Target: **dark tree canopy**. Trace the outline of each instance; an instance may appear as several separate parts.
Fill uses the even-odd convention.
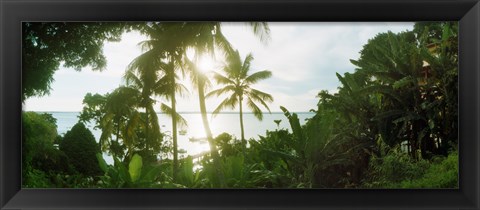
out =
[[[64,152],[68,157],[75,169],[79,172],[85,175],[97,175],[102,174],[96,157],[96,153],[100,153],[100,149],[98,144],[97,144],[93,135],[85,126],[83,123],[78,123],[73,126],[71,130],[66,133],[63,139],[60,144],[60,150]]]
[[[83,67],[90,65],[95,70],[102,70],[106,65],[106,59],[103,53],[103,45],[105,41],[119,41],[123,32],[128,29],[128,23],[85,23],[47,22],[25,22],[22,28],[23,32],[22,47],[22,82],[23,100],[32,96],[40,96],[49,94],[54,73],[61,65],[79,70]]]

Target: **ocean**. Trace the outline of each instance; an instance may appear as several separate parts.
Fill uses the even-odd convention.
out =
[[[209,150],[209,144],[205,141],[190,141],[191,138],[197,139],[206,137],[200,113],[185,112],[187,113],[180,113],[187,122],[189,127],[184,128],[178,127],[178,143],[179,149],[185,150],[187,155],[195,155]],[[265,136],[267,130],[272,130],[285,128],[291,131],[288,120],[281,111],[280,112],[264,113],[263,120],[259,121],[252,113],[243,113],[245,138],[248,139],[253,138],[257,140],[259,135]],[[230,113],[221,113],[213,117],[208,113],[211,130],[214,137],[224,132],[228,133],[239,139],[241,138],[239,114],[232,112]],[[57,119],[57,133],[62,136],[78,122],[78,118],[79,112],[47,112]],[[170,135],[172,131],[171,118],[164,114],[157,113],[161,132]],[[307,119],[313,117],[315,113],[309,112],[297,112],[301,125],[305,124]],[[93,134],[98,142],[101,134],[101,130],[93,128],[93,123],[86,125]],[[104,155],[107,162],[112,163],[112,159],[108,155]],[[282,120],[278,126],[273,120]]]

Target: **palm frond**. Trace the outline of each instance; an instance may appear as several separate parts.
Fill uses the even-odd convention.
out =
[[[206,95],[206,98],[208,98],[212,96],[219,96],[223,94],[228,93],[230,91],[235,92],[235,86],[233,85],[228,85],[222,88],[217,89],[210,92]]]
[[[272,72],[267,70],[262,70],[264,71],[261,71],[254,73],[250,75],[246,78],[245,77],[245,82],[248,84],[253,84],[259,81],[259,80],[263,80],[271,77],[272,76]]]
[[[136,76],[134,72],[130,71],[126,71],[123,77],[124,80],[126,85],[128,86],[132,86],[138,89],[142,89],[143,87],[143,83],[139,77]]]
[[[253,101],[255,101],[260,102],[271,114],[271,112],[266,102],[271,102],[273,101],[273,97],[270,95],[254,89],[252,89],[249,91],[248,98],[249,98]],[[263,95],[264,94],[266,95]]]
[[[235,82],[229,78],[222,75],[216,72],[213,72],[213,78],[218,82],[216,83],[223,84],[235,84]]]
[[[252,54],[253,53],[249,53],[245,58],[241,67],[239,70],[240,70],[240,78],[246,78],[250,69],[251,65],[251,63],[254,59],[254,58]]]
[[[232,78],[236,78],[240,77],[240,73],[242,69],[242,60],[240,56],[240,54],[238,50],[235,51],[230,53],[229,53],[226,59],[226,65],[224,65],[223,70],[226,74],[227,72],[227,76]]]
[[[186,96],[189,92],[185,85],[184,85],[180,83],[176,83],[175,92],[181,96],[182,97]]]
[[[188,127],[188,123],[187,122],[178,112],[174,113],[171,107],[163,103],[162,102],[160,108],[162,112],[166,114],[170,117],[172,117],[175,113],[176,121],[177,119],[177,124],[181,126]]]
[[[270,40],[271,39],[270,34],[270,29],[267,22],[248,22],[248,23],[252,28],[253,32],[256,36],[260,38],[260,41],[263,43],[268,43]]]
[[[222,110],[226,108],[235,109],[235,108],[238,103],[238,99],[237,95],[233,94],[229,97],[224,99],[213,112],[212,115],[215,116]]]
[[[261,121],[263,120],[263,115],[262,111],[254,102],[251,98],[247,98],[247,106],[252,110],[255,117]]]
[[[157,114],[156,113],[153,106],[151,105],[147,107],[146,106],[147,112],[147,113],[149,116],[149,120],[148,124],[151,124],[152,130],[151,137],[153,137],[158,140],[160,137],[160,128]]]
[[[255,95],[262,99],[263,101],[268,102],[273,102],[273,96],[272,96],[269,94],[256,89],[251,88],[249,92],[251,92],[252,95]]]
[[[215,36],[215,43],[224,54],[225,55],[232,52],[233,50],[233,48],[231,44],[228,40],[224,35],[221,30],[221,27],[217,27],[217,30]]]
[[[158,80],[157,81],[153,87],[153,91],[156,95],[163,96],[171,94],[171,86],[172,88],[171,82],[168,77],[164,76]]]

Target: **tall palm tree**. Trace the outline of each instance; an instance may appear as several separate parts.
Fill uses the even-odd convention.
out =
[[[145,109],[145,123],[144,121],[145,129],[146,143],[145,148],[148,152],[149,148],[149,144],[153,141],[159,141],[160,133],[157,116],[153,106],[155,101],[152,97],[154,94],[154,89],[157,84],[156,83],[161,74],[159,70],[159,65],[161,62],[161,57],[157,55],[154,50],[149,50],[136,58],[130,63],[125,73],[124,78],[126,85],[134,90],[138,90],[139,105]]]
[[[214,51],[217,46],[222,51],[227,55],[233,52],[232,46],[222,32],[222,24],[219,22],[213,22],[195,23],[183,23],[182,32],[184,39],[184,46],[187,48],[193,48],[195,52],[195,57],[193,62],[189,60],[187,56],[184,56],[186,65],[192,78],[192,82],[198,91],[200,109],[205,130],[208,139],[212,141],[211,150],[215,152],[216,150],[213,145],[213,139],[208,121],[205,100],[205,91],[210,82],[203,72],[199,71],[195,63],[198,63],[198,58],[204,54],[209,54],[211,57],[215,55]],[[247,24],[251,27],[254,34],[259,37],[262,42],[266,43],[270,38],[270,30],[267,23],[263,22],[248,22]],[[186,53],[186,49],[182,52]]]
[[[176,93],[183,93],[181,92],[187,89],[182,85],[178,83],[178,70],[183,70],[182,65],[182,58],[184,49],[183,44],[184,39],[179,32],[180,24],[172,24],[152,23],[146,25],[142,30],[142,32],[149,36],[150,40],[144,40],[141,44],[144,49],[148,49],[148,51],[141,55],[144,58],[139,58],[137,63],[156,73],[162,73],[161,78],[151,86],[153,92],[157,95],[165,97],[171,101],[171,108],[164,104],[161,105],[162,111],[170,112],[172,120],[173,159],[173,178],[176,179],[179,164],[178,161],[177,124],[185,122],[177,112],[176,109]],[[152,74],[144,74],[148,76],[142,79],[148,80],[152,80],[152,78],[159,78]]]
[[[149,141],[150,142],[159,140],[160,133],[157,116],[153,106],[157,101],[151,97],[156,96],[161,96],[171,100],[172,97],[172,108],[164,103],[161,103],[160,107],[162,111],[173,119],[175,129],[177,124],[186,125],[186,121],[175,111],[175,99],[171,96],[177,93],[181,94],[187,90],[184,86],[178,83],[172,82],[172,76],[174,80],[176,76],[168,64],[164,62],[165,58],[160,49],[155,47],[150,49],[133,60],[130,64],[125,74],[124,78],[128,86],[138,90],[141,106],[145,108],[145,115],[146,119],[145,123],[147,142],[147,150]],[[177,156],[176,153],[177,149],[174,147],[174,160]],[[176,147],[176,141],[174,141],[174,146]]]
[[[164,22],[158,23],[146,24],[140,31],[152,38],[144,43],[152,48],[162,48],[168,57],[171,66],[183,66],[184,69],[188,69],[191,74],[192,82],[198,91],[199,97],[199,104],[206,135],[209,142],[212,157],[217,169],[221,168],[218,161],[218,153],[214,143],[210,127],[208,122],[205,101],[205,89],[209,82],[205,75],[196,70],[188,59],[187,54],[187,49],[194,49],[197,59],[203,52],[214,56],[214,48],[218,47],[227,53],[231,52],[231,48],[230,44],[221,31],[221,23],[217,22],[206,22],[202,23],[184,22],[178,23]],[[261,22],[250,22],[249,24],[253,30],[254,34],[261,38],[259,39],[264,42],[268,41],[270,31],[267,23]],[[176,138],[176,127],[172,126],[174,131],[172,136],[175,146]],[[221,171],[216,171],[219,177],[220,183],[224,183],[221,173]],[[178,164],[174,156],[174,169]],[[172,102],[175,101],[175,94],[172,94]],[[176,121],[176,117],[172,117],[172,122]],[[175,83],[175,79],[171,79],[171,82]],[[171,107],[175,109],[173,102]]]
[[[219,155],[215,144],[207,116],[205,91],[210,83],[207,76],[203,72],[199,71],[195,63],[198,63],[198,58],[204,54],[208,54],[211,56],[215,56],[214,50],[218,48],[223,51],[226,55],[233,52],[233,48],[222,32],[222,24],[219,22],[205,22],[203,23],[184,23],[184,34],[188,34],[185,45],[187,47],[193,48],[195,52],[195,57],[193,62],[189,60],[187,56],[185,56],[186,63],[192,79],[192,82],[198,91],[199,99],[199,103],[202,120],[207,138],[210,146],[210,150],[220,183],[222,186],[226,183],[223,177],[223,173],[220,169]],[[251,27],[253,32],[262,42],[266,43],[270,37],[270,31],[267,23],[263,22],[248,22],[247,24]]]
[[[121,141],[124,146],[128,149],[127,154],[131,151],[133,143],[137,141],[134,135],[130,135],[126,131],[133,127],[138,127],[139,117],[138,112],[136,109],[138,106],[137,91],[124,87],[119,87],[112,92],[104,95],[97,94],[93,95],[89,93],[85,97],[83,101],[84,107],[79,117],[80,121],[85,122],[89,122],[93,119],[96,124],[95,128],[99,128],[102,132],[99,141],[102,151],[107,152],[116,157],[122,158],[126,156],[122,148],[118,147]]]
[[[260,71],[249,75],[251,64],[253,58],[252,54],[248,54],[243,62],[242,61],[238,50],[227,57],[227,62],[223,69],[227,76],[214,72],[214,78],[219,84],[224,85],[223,87],[212,91],[206,95],[209,97],[214,96],[219,96],[223,94],[230,93],[230,96],[224,99],[213,112],[214,115],[218,114],[221,110],[228,108],[235,109],[237,105],[239,106],[240,122],[243,155],[245,155],[245,151],[246,143],[244,135],[243,110],[243,102],[246,101],[247,107],[251,109],[255,117],[260,120],[263,120],[263,112],[255,102],[259,103],[270,112],[267,102],[273,102],[273,97],[269,94],[253,88],[250,86],[262,80],[272,77],[272,73],[267,70]]]
[[[102,133],[100,138],[100,142],[103,142],[111,136],[115,131],[116,141],[115,139],[116,145],[120,145],[119,139],[122,139],[123,144],[128,149],[123,158],[130,158],[129,156],[133,154],[133,146],[137,140],[135,133],[133,132],[134,128],[138,126],[140,121],[140,115],[136,109],[138,106],[138,92],[137,90],[121,86],[116,89],[110,94],[107,96],[105,104],[105,112],[101,119],[102,128]]]

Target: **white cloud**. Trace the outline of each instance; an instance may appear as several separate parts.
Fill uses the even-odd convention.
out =
[[[82,73],[95,77],[114,77],[118,78],[123,76],[126,69],[130,62],[136,57],[142,53],[139,43],[147,39],[147,37],[137,32],[132,32],[123,34],[120,42],[105,42],[103,49],[104,55],[106,56],[107,62],[106,68],[103,70],[92,71],[92,67],[88,66],[82,69]],[[62,68],[55,74],[71,75],[75,75],[77,73],[72,69]]]

